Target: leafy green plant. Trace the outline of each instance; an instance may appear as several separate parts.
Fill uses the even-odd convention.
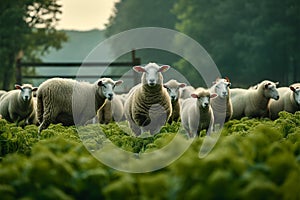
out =
[[[115,145],[127,151],[142,154],[160,149],[172,141],[180,128],[180,122],[164,126],[159,134],[145,138],[132,136],[125,131],[123,123],[119,124],[113,123],[106,125],[95,124],[77,128],[73,126],[65,127],[60,124],[52,125],[38,136],[37,127],[32,125],[21,128],[4,120],[0,120],[0,145],[2,159],[0,163],[0,197],[6,199],[28,198],[33,199],[121,199],[196,199],[200,197],[206,199],[299,199],[300,165],[300,112],[293,114],[282,112],[279,119],[272,121],[265,119],[246,119],[229,121],[222,130],[220,138],[212,151],[205,158],[199,159],[198,154],[205,137],[203,134],[194,140],[185,153],[177,160],[167,167],[156,171],[142,174],[132,174],[118,171],[106,166],[93,157],[89,151],[98,151],[110,141]],[[179,142],[178,147],[184,144]],[[186,137],[180,138],[187,141]]]

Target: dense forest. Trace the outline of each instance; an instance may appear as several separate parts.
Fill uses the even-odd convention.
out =
[[[186,0],[173,0],[165,1],[155,0],[151,1],[143,0],[121,0],[115,3],[114,12],[106,25],[105,34],[109,37],[126,30],[144,27],[158,27],[172,29],[183,33],[197,41],[208,53],[212,58],[223,76],[227,76],[232,80],[233,86],[243,86],[247,87],[251,84],[257,83],[264,79],[270,79],[274,81],[279,81],[281,85],[287,85],[299,81],[300,72],[299,68],[300,58],[300,2],[296,0],[260,0],[249,1],[229,0],[222,1]],[[1,74],[0,88],[9,89],[15,82],[15,60],[22,55],[24,60],[31,61],[37,61],[51,49],[59,49],[67,39],[66,34],[55,29],[56,24],[60,21],[61,7],[57,1],[37,0],[4,0],[0,7],[0,39]],[[143,49],[136,52],[144,64],[151,61],[171,65],[184,74],[191,83],[197,83],[199,78],[193,71],[191,64],[179,56],[159,49]],[[183,49],[190,48],[182,44]]]
[[[111,17],[106,29],[107,37],[125,30],[133,28],[151,26],[174,29],[186,34],[194,39],[201,44],[212,57],[219,69],[222,75],[230,77],[234,86],[249,86],[250,83],[256,83],[264,79],[269,79],[279,81],[282,85],[286,85],[299,81],[300,72],[299,68],[300,56],[300,42],[299,38],[300,32],[300,2],[296,0],[286,0],[288,1],[276,0],[272,1],[268,0],[241,1],[237,0],[214,1],[194,0],[173,0],[162,3],[158,0],[151,1],[143,0],[121,0],[115,7],[115,14]],[[142,61],[146,62],[153,59],[158,59],[158,62],[166,62],[186,72],[190,65],[183,60],[178,61],[178,56],[163,54],[159,51],[144,50],[141,54]],[[190,74],[189,80],[196,80],[199,78]]]

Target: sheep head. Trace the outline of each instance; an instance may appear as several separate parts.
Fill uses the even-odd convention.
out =
[[[264,96],[267,98],[271,98],[277,100],[279,99],[279,94],[276,87],[279,83],[277,82],[275,83],[271,81],[263,81],[262,86],[264,90]]]
[[[31,100],[32,96],[32,92],[37,91],[38,88],[36,87],[34,87],[30,84],[23,84],[22,86],[17,84],[16,83],[15,88],[21,91],[20,94],[22,98],[23,101],[28,102]]]
[[[179,89],[182,88],[183,88],[187,85],[184,83],[180,83],[173,79],[169,81],[163,85],[166,89],[172,102],[177,101],[179,97]]]
[[[205,109],[207,109],[209,107],[210,103],[210,99],[216,98],[218,95],[215,93],[211,93],[207,90],[200,88],[198,88],[195,92],[191,94],[191,97],[196,98],[198,101],[199,106],[200,106]]]
[[[299,105],[300,105],[300,86],[296,85],[292,85],[289,87],[292,92],[293,92],[293,96],[296,104]]]
[[[136,72],[141,73],[143,73],[142,76],[141,80],[143,85],[147,85],[150,87],[154,87],[157,85],[162,85],[163,81],[163,77],[161,73],[166,71],[171,67],[167,65],[164,65],[160,66],[155,63],[150,63],[145,66],[146,67],[138,66],[134,66],[133,68]]]
[[[217,78],[217,80],[213,82],[214,86],[213,84],[214,92],[216,92],[220,98],[226,98],[229,94],[229,88],[231,85],[230,80],[226,77],[225,79]]]
[[[102,78],[97,81],[97,85],[99,86],[101,96],[103,96],[109,100],[111,100],[113,99],[114,91],[115,86],[121,85],[123,82],[122,80],[114,81],[112,79],[108,78]]]

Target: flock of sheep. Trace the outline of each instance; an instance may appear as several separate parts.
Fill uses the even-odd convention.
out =
[[[293,84],[288,87],[277,88],[278,83],[265,80],[248,89],[236,88],[230,89],[231,84],[228,78],[217,78],[210,88],[194,88],[173,79],[165,83],[162,74],[171,67],[167,65],[160,66],[155,63],[150,63],[144,66],[135,66],[132,70],[142,74],[141,83],[135,86],[126,94],[116,95],[114,91],[115,86],[122,84],[122,80],[114,81],[109,78],[101,78],[94,83],[80,82],[71,79],[53,78],[45,81],[37,88],[27,84],[15,86],[17,90],[7,91],[0,91],[0,117],[18,124],[21,120],[26,124],[39,124],[39,134],[52,123],[61,123],[65,125],[84,125],[88,123],[108,123],[112,121],[120,121],[127,120],[130,128],[136,136],[149,132],[153,134],[157,133],[165,123],[181,122],[189,137],[196,137],[201,130],[206,130],[208,135],[213,131],[221,127],[230,119],[239,119],[243,117],[268,117],[273,120],[277,118],[280,111],[286,111],[292,113],[300,110],[300,83]]]

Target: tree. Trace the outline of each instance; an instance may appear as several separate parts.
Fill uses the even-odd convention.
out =
[[[285,1],[279,0],[255,0],[251,1],[229,0],[222,1],[214,0],[209,1],[199,0],[178,0],[174,7],[173,11],[177,16],[180,21],[176,24],[176,28],[197,40],[209,52],[219,68],[222,74],[230,77],[235,85],[247,85],[250,83],[258,82],[263,79],[270,79],[277,80],[284,84],[286,84],[296,81],[300,74],[295,69],[299,68],[300,52],[300,42],[299,38],[300,30],[300,3],[296,0],[289,0]],[[294,78],[288,78],[293,74]],[[183,63],[181,67],[185,67]]]
[[[170,12],[176,0],[170,0],[166,1],[156,0],[148,1],[150,0],[121,0],[115,4],[114,14],[110,18],[108,24],[106,24],[106,36],[109,37],[120,32],[135,28],[146,27],[160,27],[165,28],[174,29],[176,21],[176,16]],[[177,56],[170,53],[158,50],[148,49],[138,50],[137,55],[141,58],[143,63],[154,61],[166,64],[171,64],[173,60],[177,60]]]
[[[47,52],[50,47],[56,48],[57,49],[61,47],[61,43],[67,40],[66,35],[62,32],[56,30],[55,26],[59,20],[59,17],[61,5],[57,4],[57,0],[2,0],[0,6],[0,57],[1,63],[0,74],[1,81],[0,86],[5,89],[9,89],[10,85],[14,80],[16,57],[23,52],[24,54],[24,59],[33,61],[34,60],[38,60],[38,56]]]

